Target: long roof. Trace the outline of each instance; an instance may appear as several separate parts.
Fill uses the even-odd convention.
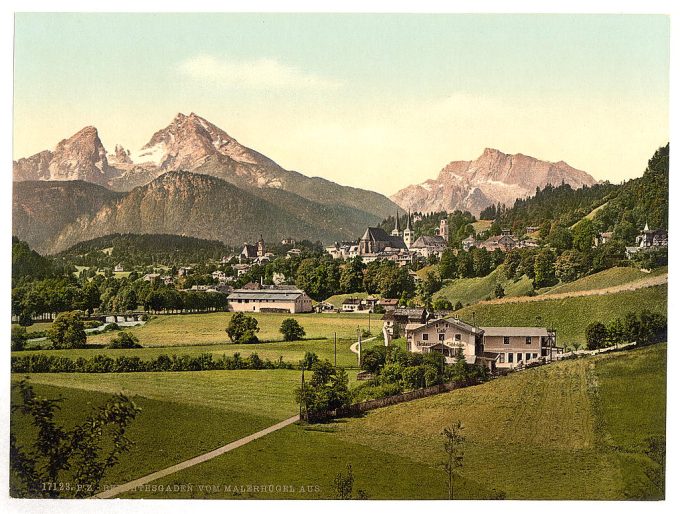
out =
[[[484,332],[484,336],[549,336],[548,330],[544,327],[480,327]]]
[[[297,289],[284,289],[280,290],[270,289],[263,290],[241,289],[237,289],[228,295],[228,300],[248,299],[249,300],[295,300],[305,293],[304,291]]]
[[[412,248],[437,247],[447,246],[447,242],[445,240],[442,236],[434,235],[436,236],[421,236],[415,241],[411,247]]]
[[[406,249],[406,246],[404,242],[400,237],[388,235],[382,228],[378,227],[368,227],[365,232],[361,239],[364,240],[368,240],[385,242],[389,246],[396,249]]]

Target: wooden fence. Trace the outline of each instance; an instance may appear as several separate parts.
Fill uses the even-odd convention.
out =
[[[325,418],[351,417],[367,411],[383,407],[443,393],[471,385],[474,385],[478,382],[470,383],[463,381],[456,381],[413,390],[408,392],[383,398],[369,400],[333,410],[326,413]],[[303,420],[308,418],[303,412]]]

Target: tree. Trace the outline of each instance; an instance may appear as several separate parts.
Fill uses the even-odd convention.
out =
[[[534,266],[534,282],[537,287],[543,287],[552,285],[556,282],[554,266],[555,258],[553,252],[545,247],[536,256]]]
[[[457,469],[462,467],[464,457],[463,450],[463,446],[465,439],[462,433],[463,427],[462,422],[459,420],[449,427],[445,427],[442,433],[444,437],[444,450],[446,454],[446,460],[441,464],[447,475],[448,483],[448,499],[452,500],[454,496],[453,480]]]
[[[348,463],[346,475],[339,471],[334,480],[334,485],[336,492],[336,499],[345,500],[353,499],[354,477],[351,464]],[[357,499],[362,500],[369,499],[364,490],[359,489],[357,492]]]
[[[437,297],[433,302],[432,306],[436,310],[453,310],[453,306],[451,302],[447,299],[443,297]]]
[[[597,234],[593,222],[589,219],[585,218],[575,225],[572,230],[573,246],[576,249],[582,252],[589,252],[592,247],[594,239]]]
[[[138,338],[135,335],[125,332],[120,331],[116,336],[112,338],[110,343],[107,347],[114,349],[119,349],[140,348],[143,346],[139,342]]]
[[[557,253],[560,254],[566,250],[571,249],[572,245],[572,234],[570,230],[560,225],[555,225],[551,231],[547,239],[547,243],[554,248]]]
[[[328,412],[350,404],[351,397],[348,385],[348,375],[342,367],[334,367],[329,360],[315,362],[312,366],[312,377],[309,383],[295,389],[296,401],[301,405],[308,421],[317,421],[325,419]]]
[[[11,405],[11,411],[32,418],[32,425],[37,428],[34,443],[20,447],[14,434],[10,434],[10,467],[13,480],[10,481],[10,495],[16,497],[59,497],[66,494],[76,497],[92,496],[98,492],[99,485],[106,472],[116,464],[120,455],[128,450],[132,443],[126,436],[127,427],[141,410],[132,401],[122,394],[115,395],[102,406],[96,409],[81,423],[70,429],[58,425],[53,417],[62,399],[48,399],[36,395],[26,379],[17,384],[21,395],[21,403]],[[56,487],[47,489],[44,485],[70,481],[79,486],[66,493]]]
[[[451,250],[447,249],[442,254],[439,265],[439,273],[442,279],[452,279],[456,277],[457,267],[457,263],[455,254]]]
[[[63,312],[58,315],[48,331],[48,339],[50,339],[55,349],[79,348],[85,347],[86,342],[86,335],[83,322],[80,311],[71,311],[69,312]]]
[[[314,364],[319,361],[317,354],[313,352],[306,351],[303,358],[300,362],[300,368],[306,370],[311,370]]]
[[[17,327],[12,327],[11,332],[11,351],[20,351],[24,350],[26,341],[28,340],[28,334],[26,328],[22,326]]]
[[[593,322],[586,327],[586,337],[587,345],[589,350],[594,350],[605,346],[606,342],[608,339],[608,331],[604,324],[600,322]]]
[[[555,276],[564,282],[570,282],[582,276],[587,270],[583,254],[575,250],[566,250],[555,260]]]
[[[494,292],[494,296],[499,299],[504,297],[505,295],[505,291],[501,283],[497,283]]]
[[[230,320],[226,331],[232,342],[239,344],[244,344],[257,343],[258,339],[256,333],[259,332],[258,321],[254,317],[246,315],[243,313],[236,313]]]
[[[299,323],[296,319],[292,318],[287,318],[282,321],[279,331],[283,334],[285,341],[291,341],[298,340],[302,339],[305,335],[305,330]]]
[[[348,262],[343,268],[340,275],[339,286],[341,291],[345,293],[352,293],[361,291],[363,289],[364,269],[365,267],[360,256],[356,256]]]
[[[461,301],[457,301],[454,307],[454,311],[457,311],[463,308],[463,305]]]

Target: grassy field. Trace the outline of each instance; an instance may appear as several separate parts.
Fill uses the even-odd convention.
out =
[[[74,359],[80,357],[89,358],[99,354],[107,355],[113,358],[123,355],[130,357],[136,356],[143,360],[151,360],[162,354],[169,355],[188,355],[195,356],[205,353],[211,353],[216,357],[220,357],[225,354],[230,356],[237,352],[246,357],[253,353],[257,353],[260,358],[276,361],[281,357],[285,362],[298,363],[307,351],[316,353],[320,358],[335,362],[334,342],[332,338],[321,340],[311,340],[288,342],[277,342],[241,345],[233,344],[211,345],[199,345],[160,347],[156,346],[136,349],[118,349],[96,348],[58,350],[48,350],[13,352],[12,356],[23,356],[37,353],[41,354],[67,357]],[[351,352],[349,348],[355,340],[338,339],[337,346],[337,365],[348,367],[356,366],[356,355]],[[110,339],[114,334],[109,334]]]
[[[233,313],[220,312],[220,313],[173,315],[159,315],[140,327],[134,327],[127,330],[139,338],[141,344],[145,346],[174,346],[224,344],[229,342],[225,330]],[[282,341],[282,336],[279,330],[282,320],[291,317],[296,318],[306,331],[306,338],[312,339],[332,338],[335,331],[339,338],[355,338],[357,327],[368,329],[368,314],[304,314],[252,313],[258,321],[260,330],[258,336],[261,341]],[[97,334],[88,337],[88,343],[107,344],[112,334]],[[376,331],[381,323],[378,315],[372,315],[371,320],[371,330]]]
[[[489,297],[493,298],[496,285],[500,282],[504,288],[506,296],[520,296],[525,295],[532,289],[531,280],[525,276],[517,281],[504,279],[502,266],[500,266],[488,275],[483,277],[449,280],[445,282],[444,287],[434,295],[434,298],[444,297],[454,304],[459,301],[464,305],[472,304]]]
[[[649,435],[664,435],[666,344],[632,351],[568,361],[518,373],[478,386],[368,412],[364,417],[340,420],[324,425],[292,426],[223,456],[167,477],[155,484],[293,484],[317,486],[315,492],[263,493],[218,490],[206,493],[197,490],[172,497],[243,498],[334,498],[333,477],[349,463],[353,466],[356,488],[364,489],[370,498],[446,498],[446,477],[437,464],[443,459],[441,429],[459,419],[463,422],[466,439],[464,468],[455,485],[456,498],[489,498],[502,493],[509,499],[651,499],[663,496],[647,474],[656,464],[645,455]],[[125,497],[148,497],[148,493],[130,493]]]
[[[664,274],[668,272],[668,267],[664,266],[655,270],[650,273],[643,272],[638,269],[630,267],[615,267],[593,274],[574,281],[558,285],[552,288],[545,290],[543,294],[562,293],[589,290],[608,288],[621,285],[643,279]]]
[[[467,307],[456,313],[466,321],[472,321],[474,312],[475,322],[481,326],[553,326],[557,331],[557,345],[568,346],[574,343],[585,344],[585,327],[594,320],[606,323],[618,317],[623,317],[627,312],[647,309],[667,315],[667,285],[607,295],[588,296],[520,303],[490,304],[479,304]]]
[[[474,228],[475,233],[479,233],[489,229],[493,223],[493,221],[491,220],[478,220],[472,224],[473,230]]]

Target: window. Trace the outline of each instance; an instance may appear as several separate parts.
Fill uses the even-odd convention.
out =
[[[508,353],[508,363],[513,363],[513,359],[514,355],[513,353]]]
[[[510,337],[508,336],[504,336],[503,339],[503,343],[507,345],[511,344],[510,343]]]
[[[438,337],[439,341],[444,341],[445,338],[445,334],[441,333],[437,335],[440,337]]]
[[[500,354],[499,355],[499,363],[504,363],[505,361],[505,355],[506,354],[502,353]]]
[[[424,333],[422,335],[422,340],[424,341],[428,341],[429,335],[430,334]]]
[[[526,359],[527,361],[531,360],[531,353],[526,353]]]
[[[520,363],[518,362],[522,361],[522,353],[517,353],[517,362]]]
[[[537,359],[538,358],[538,354],[537,353],[533,353],[532,356],[533,359]]]
[[[458,342],[462,341],[461,340],[461,334],[455,334],[454,336],[454,340]]]
[[[526,336],[526,344],[532,344],[532,337],[528,336],[527,338]]]

